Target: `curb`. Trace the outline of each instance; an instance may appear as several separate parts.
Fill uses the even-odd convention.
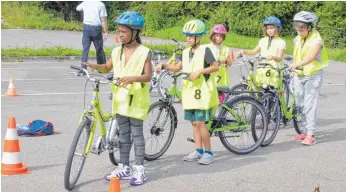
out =
[[[55,61],[72,60],[81,60],[82,57],[80,56],[32,56],[16,57],[2,56],[1,59],[2,62],[17,62],[34,61],[38,61],[40,60],[45,61],[50,60]],[[96,57],[89,57],[89,59],[94,60],[96,60]]]

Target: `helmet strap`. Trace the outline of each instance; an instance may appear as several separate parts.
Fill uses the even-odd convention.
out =
[[[201,41],[196,42],[197,37],[195,36],[194,35],[195,40],[194,41],[194,45],[193,43],[192,48],[195,48],[200,42]]]
[[[270,47],[272,42],[273,37],[271,36],[269,36],[268,40],[268,44],[267,51]]]

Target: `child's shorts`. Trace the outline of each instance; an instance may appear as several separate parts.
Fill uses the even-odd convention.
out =
[[[211,119],[212,115],[212,109],[206,110],[200,110],[196,109],[194,110],[185,110],[184,113],[184,119],[190,121],[209,121]]]

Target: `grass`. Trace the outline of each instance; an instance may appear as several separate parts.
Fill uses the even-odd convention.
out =
[[[67,48],[65,47],[58,46],[56,47],[44,47],[35,49],[26,47],[27,48],[19,48],[1,49],[1,56],[4,57],[16,57],[37,56],[81,56],[82,54],[82,50],[80,49]],[[164,51],[168,54],[172,54],[173,51],[175,47],[175,45],[153,45],[148,44],[144,45],[146,46],[153,50],[157,49],[160,50]],[[112,52],[113,48],[106,48],[104,53],[108,56],[110,56],[111,52]],[[89,52],[89,56],[96,56],[96,52],[94,50],[90,50]]]
[[[76,30],[80,31],[82,28],[82,24],[74,21],[70,22],[66,22],[61,18],[55,16],[51,13],[47,12],[43,9],[32,3],[28,3],[22,4],[18,2],[1,2],[1,13],[5,20],[9,25],[1,25],[2,28],[11,28],[10,26],[23,28],[28,29],[35,29],[58,30],[69,30],[71,31]]]
[[[225,45],[230,47],[244,49],[251,49],[255,48],[258,44],[260,38],[251,37],[243,36],[233,33],[229,33],[226,38],[224,42]],[[174,28],[165,29],[158,31],[152,35],[155,37],[163,39],[170,39],[174,38],[180,41],[185,41],[185,36],[182,34],[181,27],[172,27]],[[329,49],[327,48],[328,55],[330,60],[341,61],[346,62],[346,49]],[[294,48],[293,41],[294,37],[280,37],[283,38],[286,42],[286,50],[285,54],[292,55],[293,51],[293,46]],[[209,35],[210,34],[206,35],[202,38],[201,43],[205,44],[206,43],[210,43]]]

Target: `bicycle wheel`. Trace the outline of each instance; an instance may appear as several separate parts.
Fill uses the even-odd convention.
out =
[[[112,126],[112,130],[109,131],[112,133],[108,133],[112,136],[107,137],[109,138],[109,146],[113,148],[109,149],[109,158],[111,162],[114,166],[118,166],[118,162],[120,162],[120,158],[119,143],[119,130],[117,124],[116,125]],[[116,123],[116,121],[111,122],[114,123]],[[113,126],[114,128],[115,130],[113,130]],[[114,134],[113,132],[114,131]],[[116,142],[113,142],[114,141]]]
[[[166,97],[165,92],[165,88],[167,88],[169,90],[171,87],[173,82],[173,78],[171,77],[171,73],[167,71],[163,71],[160,75],[157,83],[157,87],[160,97],[165,99]],[[182,88],[182,80],[183,79],[180,78],[177,79],[177,87],[180,91]],[[174,103],[179,103],[179,100],[176,96],[173,100]],[[180,80],[179,82],[178,79]]]
[[[90,134],[92,123],[88,118],[84,118],[82,122],[80,124],[76,132],[72,142],[67,160],[66,167],[65,166],[64,182],[65,188],[68,190],[72,190],[75,186],[79,178],[83,168],[86,159],[86,155],[84,155],[87,145]],[[73,162],[75,155],[77,155],[81,157],[78,164],[77,165],[77,169],[76,173],[71,175],[72,168],[73,166]],[[83,142],[81,146],[81,152],[76,153],[76,149],[79,142],[79,140]],[[84,132],[87,136],[85,138],[81,138],[81,136]]]
[[[266,135],[268,123],[265,111],[261,103],[250,96],[238,96],[227,102],[227,106],[232,110],[228,110],[225,108],[222,109],[221,114],[218,120],[222,125],[223,130],[217,133],[219,135],[221,142],[224,146],[227,149],[231,152],[241,155],[250,153],[257,149],[263,141]],[[252,136],[254,134],[249,132],[255,131],[251,127],[255,126],[256,123],[260,124],[264,127],[260,131],[260,136],[258,136],[258,140],[254,140]],[[240,144],[240,146],[236,146],[236,144],[247,141],[254,142],[249,145]],[[231,143],[227,138],[237,138],[235,144]],[[245,138],[241,138],[244,132]],[[246,116],[247,112],[250,115]],[[257,119],[260,122],[256,122]]]
[[[307,121],[303,118],[302,117],[303,115],[301,110],[297,110],[299,109],[294,105],[293,114],[293,124],[296,132],[299,134],[303,133],[303,129],[304,125],[302,124],[307,123],[303,121]]]
[[[173,106],[169,105],[166,103],[159,101],[152,104],[149,109],[148,116],[144,122],[144,133],[149,133],[148,137],[145,137],[146,148],[145,153],[145,159],[149,161],[155,160],[162,156],[166,152],[170,145],[174,137],[175,129],[177,126],[177,115],[175,110]],[[154,147],[152,145],[154,144],[158,144]],[[161,142],[164,145],[160,145]]]
[[[281,116],[281,109],[279,101],[275,96],[273,93],[267,93],[263,95],[263,96],[260,100],[260,101],[264,107],[268,118],[268,128],[266,136],[264,140],[261,145],[263,147],[267,146],[272,143],[276,136],[278,132],[280,124]],[[257,134],[253,134],[254,139],[258,141],[258,137]],[[262,127],[254,126],[253,129],[262,129]],[[254,130],[253,133],[255,132]]]

